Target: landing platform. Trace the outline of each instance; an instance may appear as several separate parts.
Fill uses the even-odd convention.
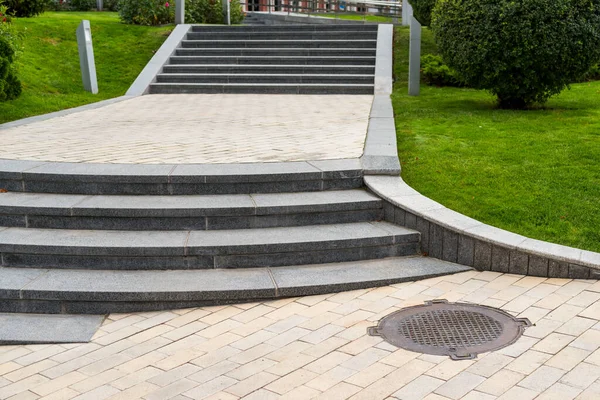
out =
[[[362,155],[373,96],[369,95],[245,95],[177,94],[140,96],[100,107],[6,129],[0,129],[3,159],[59,162],[155,164],[275,162],[357,158]]]

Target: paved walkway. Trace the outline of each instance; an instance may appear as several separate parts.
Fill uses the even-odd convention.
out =
[[[142,96],[103,107],[0,131],[0,140],[2,144],[1,158],[43,161],[103,163],[224,163],[278,161],[297,161],[356,158],[362,155],[372,100],[373,96],[317,95],[296,96],[284,95],[183,95]]]
[[[261,399],[339,399],[516,400],[599,400],[600,394],[600,282],[542,278],[473,271],[450,276],[368,290],[248,304],[148,313],[110,315],[90,344],[10,346],[0,347],[0,399],[178,399]],[[434,298],[474,302],[501,308],[536,322],[517,343],[499,351],[482,355],[475,361],[452,361],[445,357],[422,355],[397,349],[366,333],[366,328],[390,312]]]

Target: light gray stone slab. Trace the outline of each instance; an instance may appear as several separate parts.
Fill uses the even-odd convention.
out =
[[[30,314],[0,314],[0,344],[30,344],[53,343],[80,343],[89,342],[104,320],[104,316],[100,315],[64,315]]]
[[[4,268],[0,267],[0,294],[5,295],[3,296],[17,297],[20,290],[47,272],[45,269],[30,269],[8,268]]]
[[[397,196],[403,196],[418,195],[420,193],[405,183],[400,177],[394,176],[376,176],[365,176],[364,181],[368,188],[377,194],[385,198],[389,198]]]
[[[381,206],[382,200],[375,196],[363,190],[346,190],[340,191],[305,192],[291,193],[253,194],[251,196],[255,203],[258,215],[287,213],[292,211],[297,212],[326,211],[340,211],[350,209],[363,209]]]
[[[366,156],[366,155],[361,158],[364,172],[365,175],[369,174],[382,175],[398,175],[401,170],[399,161],[397,156]]]
[[[404,196],[392,196],[390,199],[393,204],[400,206],[414,213],[422,216],[426,216],[426,212],[438,209],[442,209],[446,207],[426,197],[419,194],[420,195]]]
[[[581,253],[580,260],[580,264],[591,267],[592,268],[600,269],[600,253],[593,252],[585,250],[582,250]]]
[[[530,253],[542,257],[573,263],[577,263],[580,259],[582,250],[534,239],[528,238],[517,246],[516,246],[518,250]]]
[[[382,95],[376,94],[373,99],[372,107],[370,113],[370,118],[394,118],[394,113],[392,105],[390,99],[388,95]]]
[[[122,182],[120,183],[133,182],[139,183],[146,182],[154,182],[167,183],[169,172],[176,166],[165,164],[104,164],[82,163],[68,163],[52,162],[28,169],[23,175],[23,179],[29,179],[47,181],[92,182]]]
[[[392,74],[392,66],[393,56],[392,52],[393,44],[393,25],[389,24],[379,24],[378,29],[376,53],[375,84],[375,94],[391,94],[393,85]]]
[[[511,249],[515,249],[527,239],[526,237],[494,227],[489,225],[481,224],[465,230],[465,233],[483,241],[493,243],[497,245]]]

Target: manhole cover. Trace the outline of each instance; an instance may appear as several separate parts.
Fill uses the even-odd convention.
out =
[[[454,360],[473,359],[477,354],[496,350],[512,344],[522,335],[525,328],[532,325],[527,318],[516,318],[499,309],[479,305],[463,303],[450,303],[446,300],[431,300],[422,305],[410,307],[395,312],[381,319],[377,326],[368,328],[368,334],[372,336],[380,336],[389,343],[406,350],[435,355],[447,355]]]

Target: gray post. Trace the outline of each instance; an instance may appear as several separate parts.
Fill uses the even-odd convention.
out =
[[[229,0],[222,0],[222,7],[224,19],[224,24],[227,25],[231,25],[231,21],[230,4]]]
[[[415,18],[411,16],[410,31],[409,67],[409,76],[408,91],[410,96],[418,96],[420,92],[420,67],[421,45],[421,25]]]
[[[103,0],[97,0],[97,9],[98,11],[102,11],[103,9]]]
[[[413,10],[412,7],[408,1],[409,0],[403,0],[402,3],[402,26],[406,26],[410,25],[410,21],[413,14]]]
[[[95,65],[92,41],[90,23],[88,20],[82,20],[76,31],[79,52],[81,73],[82,73],[82,78],[84,89],[94,94],[98,94],[98,88]]]
[[[176,0],[175,17],[175,24],[184,24],[185,22],[185,0]]]

